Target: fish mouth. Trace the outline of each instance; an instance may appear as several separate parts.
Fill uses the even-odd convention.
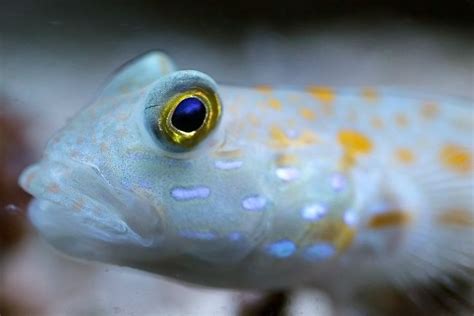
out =
[[[119,184],[106,178],[96,166],[70,160],[63,162],[44,160],[25,170],[21,176],[19,182],[23,189],[35,197],[29,208],[29,219],[47,241],[60,250],[72,255],[102,261],[126,262],[135,257],[155,259],[158,254],[163,255],[162,247],[164,236],[163,218],[159,208],[150,201],[128,190],[123,189]],[[159,247],[160,251],[150,251]]]

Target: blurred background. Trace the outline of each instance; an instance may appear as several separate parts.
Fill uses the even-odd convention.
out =
[[[240,85],[270,84],[297,87],[313,84],[344,86],[394,86],[406,90],[419,90],[436,95],[456,95],[474,99],[474,0],[432,1],[381,1],[371,0],[213,1],[111,1],[3,0],[0,11],[0,315],[235,315],[242,306],[258,298],[257,294],[189,287],[129,269],[72,261],[62,257],[43,243],[28,225],[25,214],[28,197],[16,186],[16,179],[22,168],[39,157],[48,137],[81,107],[90,103],[112,71],[132,57],[151,49],[160,49],[168,53],[180,68],[200,70],[209,74],[220,83]],[[331,315],[330,301],[322,295],[301,293],[294,297],[293,315]]]

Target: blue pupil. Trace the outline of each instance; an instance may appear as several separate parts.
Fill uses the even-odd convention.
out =
[[[206,109],[202,101],[195,97],[191,97],[185,99],[181,101],[175,109],[171,119],[172,125],[179,130],[186,132],[192,132],[197,130],[202,126],[206,116]]]

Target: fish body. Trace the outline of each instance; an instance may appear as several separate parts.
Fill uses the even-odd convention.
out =
[[[340,89],[312,86],[303,90],[277,89],[267,86],[247,87],[219,86],[207,75],[194,71],[175,71],[172,62],[163,54],[153,52],[136,59],[121,68],[94,103],[83,110],[50,139],[42,159],[24,172],[20,180],[22,187],[36,197],[29,208],[31,221],[45,239],[58,249],[72,256],[128,266],[193,283],[225,288],[274,289],[315,286],[345,297],[368,285],[388,283],[400,288],[449,273],[462,273],[474,267],[473,146],[474,123],[472,101],[454,98],[440,99],[418,94],[401,93],[392,89]],[[192,132],[177,131],[177,107],[184,105],[183,129],[189,128],[205,108],[204,123]]]

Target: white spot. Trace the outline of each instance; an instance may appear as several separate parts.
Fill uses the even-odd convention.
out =
[[[358,222],[358,219],[354,210],[350,209],[347,209],[344,215],[344,221],[347,225],[352,226],[356,226]]]
[[[182,200],[203,199],[209,197],[210,193],[210,189],[208,187],[202,186],[195,186],[191,187],[176,187],[172,189],[171,193],[172,197],[176,199],[177,200]]]
[[[319,220],[325,216],[328,210],[326,209],[328,208],[321,204],[312,204],[308,206],[305,206],[301,211],[301,215],[304,219],[312,221],[316,221]]]
[[[243,163],[242,161],[235,160],[231,161],[227,161],[217,160],[219,161],[215,161],[215,167],[219,169],[226,170],[236,169],[241,167]]]
[[[277,177],[285,181],[291,181],[296,179],[299,177],[300,173],[298,169],[291,167],[281,167],[283,168],[278,168],[276,169],[276,173]]]
[[[255,211],[259,211],[263,209],[265,206],[267,202],[265,198],[258,195],[254,195],[244,198],[242,201],[242,207],[247,210]]]
[[[298,131],[295,129],[289,129],[286,131],[286,135],[290,138],[295,139],[298,135]]]
[[[341,191],[345,189],[347,185],[347,178],[343,175],[339,173],[335,173],[331,178],[331,187],[337,192]]]

